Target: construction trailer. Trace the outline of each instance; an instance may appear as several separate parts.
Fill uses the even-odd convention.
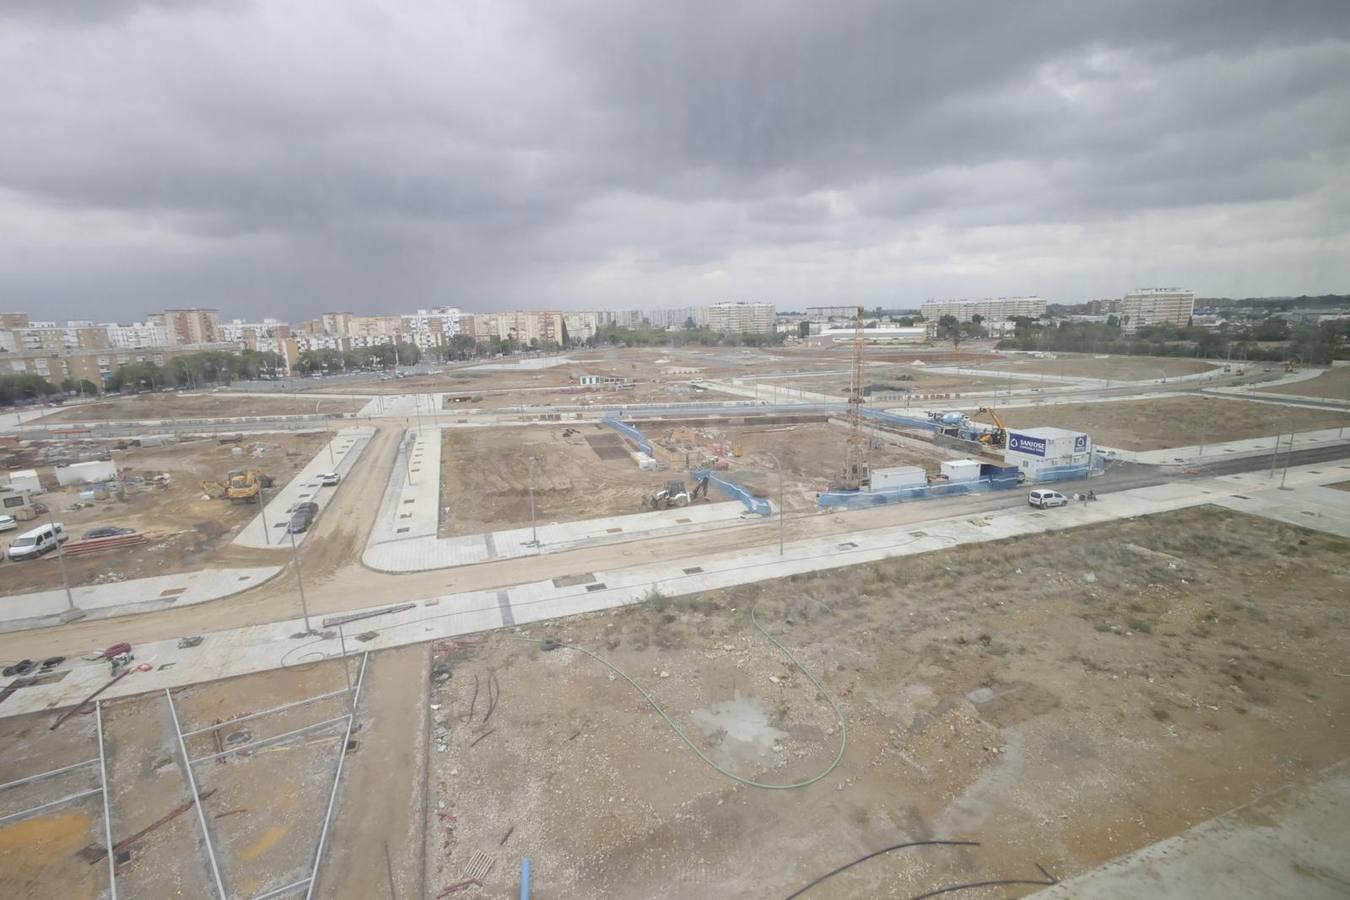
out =
[[[927,477],[925,470],[919,466],[902,466],[898,467],[880,468],[871,470],[868,487],[873,491],[892,490],[926,485]]]
[[[940,464],[940,477],[944,480],[952,483],[977,480],[981,477],[982,465],[979,461],[971,459],[945,461]]]
[[[20,491],[27,491],[33,493],[42,493],[43,489],[37,471],[32,469],[25,470],[11,470],[8,474],[6,486],[11,490]]]
[[[1051,427],[1040,427],[1009,431],[1004,452],[1005,463],[1017,467],[1024,479],[1036,483],[1043,483],[1084,478],[1091,474],[1093,458],[1091,437],[1086,433]]]

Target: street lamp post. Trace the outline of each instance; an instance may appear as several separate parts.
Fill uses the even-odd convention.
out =
[[[1292,455],[1294,439],[1294,433],[1291,432],[1289,445],[1286,451],[1284,468],[1282,474],[1280,489],[1285,490],[1285,486],[1288,470],[1290,463],[1290,458]]]
[[[68,605],[67,611],[62,616],[66,621],[83,616],[83,612],[78,610],[74,602],[68,578],[68,574],[64,558],[63,542],[60,536],[56,534],[56,524],[49,506],[46,511],[53,535],[57,541],[57,555]]]
[[[259,512],[263,533],[265,546],[270,546],[270,536],[265,513],[266,504],[265,497],[265,486],[261,479],[258,481],[259,492],[258,496],[259,508]]]
[[[288,527],[292,550],[292,561],[296,569],[299,594],[304,622],[306,635],[314,633],[309,618],[303,584],[302,568],[298,555],[298,551],[294,531]]]
[[[778,474],[779,498],[778,522],[779,526],[779,549],[780,557],[784,555],[785,510],[784,499],[784,476],[782,463],[774,453],[766,452],[767,456],[773,460]]]
[[[333,451],[333,435],[331,429],[331,423],[325,418],[325,429],[328,434],[330,439],[328,443],[328,451],[330,458],[330,465],[336,466]],[[315,414],[317,417],[319,408],[323,400],[316,401]]]

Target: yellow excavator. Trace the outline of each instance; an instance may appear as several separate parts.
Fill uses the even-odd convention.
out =
[[[261,488],[270,488],[274,480],[256,468],[231,470],[227,473],[228,479],[224,487],[223,496],[231,501],[240,502],[257,502]]]
[[[980,407],[971,419],[973,422],[978,416],[988,413],[995,427],[995,431],[983,431],[978,437],[979,442],[1000,448],[1006,446],[1007,436],[1007,430],[1005,424],[994,408],[990,407]]]

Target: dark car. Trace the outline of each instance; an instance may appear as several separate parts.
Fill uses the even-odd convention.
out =
[[[298,505],[294,508],[290,522],[287,528],[288,533],[303,533],[309,528],[318,512],[318,505],[313,502],[305,502]]]
[[[118,536],[135,533],[134,529],[124,527],[106,526],[92,529],[84,533],[83,539],[88,540]]]

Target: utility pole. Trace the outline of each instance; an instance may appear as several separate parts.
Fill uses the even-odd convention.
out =
[[[294,532],[288,527],[292,549],[292,560],[297,572],[297,581],[299,589],[299,595],[302,608],[302,614],[304,619],[305,631],[307,635],[315,633],[310,624],[304,590],[301,564],[299,558]]]
[[[1270,469],[1268,475],[1268,480],[1273,479],[1273,475],[1278,457],[1280,441],[1282,440],[1282,435],[1277,435],[1276,440],[1272,454]]]

